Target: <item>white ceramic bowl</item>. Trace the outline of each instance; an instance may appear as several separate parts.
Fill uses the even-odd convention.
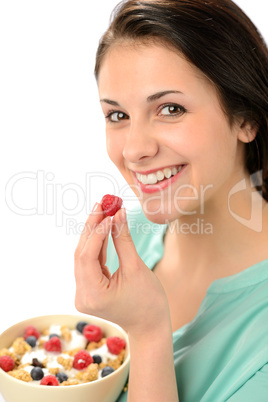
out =
[[[120,394],[126,382],[129,369],[129,362],[130,358],[127,334],[122,328],[112,323],[93,316],[65,315],[49,315],[47,316],[40,316],[17,323],[3,332],[0,336],[0,349],[5,348],[9,348],[16,338],[23,335],[26,326],[31,325],[35,326],[38,330],[42,331],[47,328],[52,324],[65,325],[74,329],[78,321],[87,321],[91,324],[100,326],[105,334],[106,337],[111,336],[118,336],[124,338],[127,344],[125,358],[123,364],[115,371],[111,374],[99,380],[83,384],[67,386],[60,386],[56,387],[50,386],[41,386],[25,382],[12,377],[0,368],[0,390],[6,402],[35,402],[33,401],[43,402],[115,402]]]

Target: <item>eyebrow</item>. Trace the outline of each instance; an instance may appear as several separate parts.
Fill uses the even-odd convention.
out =
[[[184,94],[180,91],[174,90],[168,90],[164,91],[161,91],[147,97],[147,102],[152,102],[159,99],[164,96],[168,94],[175,93]],[[107,103],[114,106],[119,106],[121,105],[117,102],[116,101],[105,98],[101,99],[100,98],[100,103],[101,102]]]

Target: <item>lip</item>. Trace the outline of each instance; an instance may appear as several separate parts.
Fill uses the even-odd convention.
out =
[[[188,165],[184,164],[180,172],[176,173],[176,175],[172,176],[168,179],[163,180],[156,184],[148,185],[144,185],[143,183],[139,182],[137,178],[135,173],[139,173],[141,172],[132,171],[133,176],[136,183],[138,185],[142,192],[149,194],[151,194],[157,192],[162,191],[168,187],[176,181],[184,172]],[[157,170],[147,171],[147,173],[144,172],[140,174],[147,174],[156,172],[158,169]],[[175,165],[171,166],[174,167],[174,166]],[[181,165],[176,165],[179,166]]]

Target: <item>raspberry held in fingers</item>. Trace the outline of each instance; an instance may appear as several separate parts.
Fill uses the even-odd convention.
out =
[[[106,216],[112,216],[122,207],[123,201],[120,197],[108,194],[104,196],[103,197],[101,201],[102,208]]]

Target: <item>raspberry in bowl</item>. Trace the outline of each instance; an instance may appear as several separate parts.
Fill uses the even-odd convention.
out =
[[[129,351],[127,334],[122,328],[113,323],[91,316],[67,315],[50,315],[37,317],[23,321],[10,327],[0,335],[0,391],[7,402],[12,402],[18,399],[22,402],[36,401],[43,402],[50,400],[54,402],[71,402],[76,401],[87,402],[92,399],[96,402],[115,402],[123,389],[127,379],[129,367]]]

